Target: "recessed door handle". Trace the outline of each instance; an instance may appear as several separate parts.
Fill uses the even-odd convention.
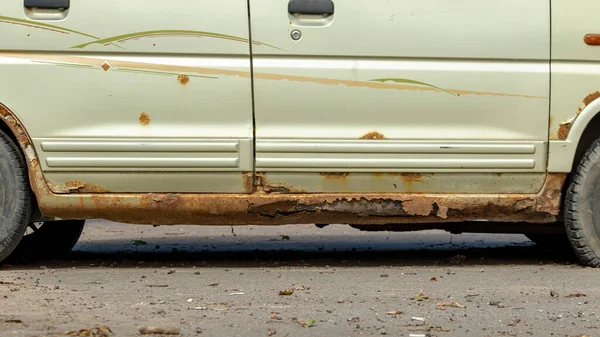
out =
[[[293,14],[316,15],[334,15],[334,4],[332,0],[291,0],[288,4],[288,12],[293,15]]]
[[[52,9],[68,9],[70,5],[70,0],[24,0],[24,7],[29,8]]]

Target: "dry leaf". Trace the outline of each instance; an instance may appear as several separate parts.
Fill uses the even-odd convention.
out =
[[[174,335],[178,335],[180,334],[180,330],[179,328],[167,327],[160,327],[149,326],[145,327],[140,327],[138,330],[140,334],[151,334]]]
[[[99,326],[94,328],[88,329],[82,329],[75,331],[69,331],[64,334],[66,335],[80,337],[108,337],[114,334],[111,329],[107,326]]]
[[[581,293],[577,292],[579,293],[570,294],[565,296],[565,298],[573,298],[586,297],[586,294]]]
[[[432,281],[437,281],[437,278],[435,277],[433,277],[429,280]]]
[[[466,307],[457,302],[440,302],[442,303],[437,303],[437,306],[440,307],[451,307],[464,308]]]
[[[279,291],[279,295],[282,296],[288,296],[293,294],[294,293],[294,289],[292,288],[288,289]]]

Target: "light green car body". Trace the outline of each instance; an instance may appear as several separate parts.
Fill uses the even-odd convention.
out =
[[[584,35],[600,31],[594,20],[582,20],[580,10],[600,9],[600,4],[590,0],[507,0],[500,4],[474,0],[442,1],[335,0],[335,14],[330,16],[288,14],[288,0],[181,0],[164,5],[138,0],[72,1],[68,11],[25,10],[21,0],[0,2],[0,103],[5,106],[3,116],[27,155],[31,181],[42,214],[48,218],[99,217],[130,222],[195,223],[209,213],[207,224],[249,223],[262,223],[240,214],[245,206],[312,199],[319,213],[338,200],[364,200],[382,207],[387,200],[415,202],[416,195],[431,201],[424,211],[415,205],[401,216],[423,215],[419,221],[439,221],[491,219],[486,211],[452,217],[442,200],[469,200],[456,209],[499,206],[497,220],[528,221],[527,215],[512,217],[503,200],[534,200],[532,212],[547,212],[546,216],[529,218],[536,222],[556,222],[563,179],[572,169],[583,134],[600,110],[600,47],[584,44]],[[181,206],[189,212],[177,219],[161,219],[146,211],[164,206],[169,196],[197,201]],[[385,223],[390,220],[367,220],[387,213],[337,209],[360,217],[352,223]],[[299,208],[297,218],[289,218],[275,206],[275,216],[281,221],[313,222],[320,216],[303,217]],[[547,195],[552,176],[558,182]],[[296,41],[292,32],[302,34]]]

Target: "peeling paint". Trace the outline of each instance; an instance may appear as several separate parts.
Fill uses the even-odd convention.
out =
[[[372,131],[360,137],[359,139],[364,140],[385,140],[386,138],[384,135],[376,131]]]
[[[139,117],[139,120],[140,124],[145,126],[150,124],[151,120],[151,119],[148,113],[142,112]]]
[[[190,80],[189,76],[183,74],[179,74],[177,78],[180,83],[180,84],[185,86]]]
[[[307,193],[307,191],[303,189],[299,189],[288,183],[284,182],[270,182],[268,178],[267,173],[261,172],[256,174],[256,178],[254,182],[254,190],[259,192],[272,193],[288,194],[299,193]]]
[[[241,174],[242,178],[242,184],[246,193],[250,193],[254,192],[254,177],[255,179],[253,172],[244,172]]]
[[[66,193],[109,193],[110,190],[98,185],[94,184],[90,184],[80,181],[68,181],[63,184],[56,184],[49,181],[47,183],[52,192],[61,194]]]
[[[595,91],[584,98],[583,103],[583,108],[587,107],[590,104],[597,99],[600,98],[600,91]]]

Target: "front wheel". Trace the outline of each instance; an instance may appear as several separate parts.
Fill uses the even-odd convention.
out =
[[[13,256],[17,258],[50,258],[70,252],[80,238],[85,224],[85,220],[64,220],[62,221],[54,221],[39,223],[31,223],[21,242],[14,251]]]
[[[595,141],[585,153],[573,175],[565,197],[565,225],[569,239],[575,253],[583,264],[594,267],[600,267],[600,139]]]

